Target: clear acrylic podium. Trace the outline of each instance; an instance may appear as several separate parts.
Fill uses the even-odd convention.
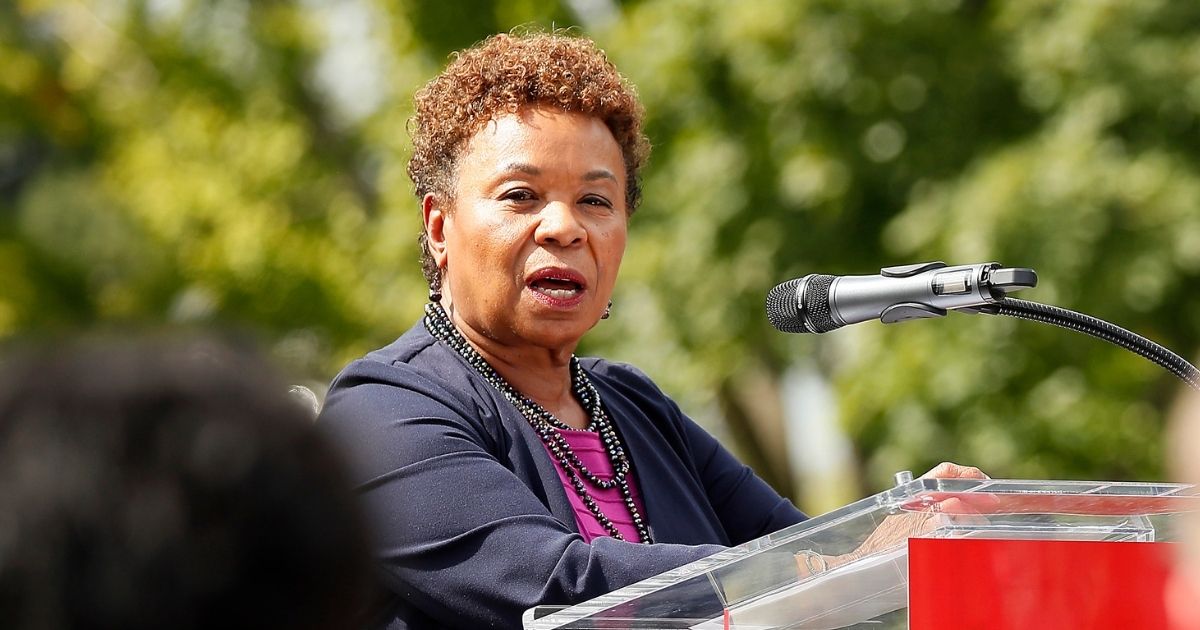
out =
[[[939,630],[943,628],[1163,627],[1161,597],[1169,548],[1187,513],[1200,511],[1200,497],[1194,487],[1175,484],[1057,481],[918,479],[775,533],[572,607],[539,607],[527,611],[522,622],[527,630],[611,630],[615,628],[721,630],[832,630],[837,628]]]

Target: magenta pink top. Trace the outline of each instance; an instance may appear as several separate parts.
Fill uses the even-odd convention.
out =
[[[596,476],[604,481],[612,478],[613,466],[597,432],[582,430],[556,429],[565,439],[581,462]],[[615,487],[607,490],[599,489],[580,474],[581,480],[601,510],[613,523],[626,541],[641,542],[630,513],[622,498],[619,488]],[[551,453],[551,457],[573,510],[578,529],[586,543],[596,538],[610,535],[585,505],[559,461]],[[645,511],[632,470],[626,479],[634,502],[645,521]]]

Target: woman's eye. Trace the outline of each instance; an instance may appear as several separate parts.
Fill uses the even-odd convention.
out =
[[[606,198],[594,195],[589,195],[583,199],[583,204],[607,208],[612,208],[612,203]]]
[[[531,190],[525,189],[514,189],[503,194],[501,198],[508,201],[516,201],[520,202],[533,200],[535,197]]]

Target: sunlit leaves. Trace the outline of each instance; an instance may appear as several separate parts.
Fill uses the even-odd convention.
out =
[[[0,7],[0,335],[116,321],[178,321],[252,326],[303,379],[323,382],[346,361],[395,337],[414,321],[425,296],[414,244],[420,216],[404,171],[411,92],[443,66],[450,51],[522,24],[544,29],[582,24],[640,89],[655,152],[645,173],[645,204],[634,218],[613,317],[591,332],[582,350],[636,363],[718,433],[724,415],[743,436],[728,440],[783,488],[789,473],[778,465],[781,382],[788,369],[801,362],[837,386],[839,421],[853,438],[866,488],[879,487],[894,471],[956,458],[1004,476],[1151,478],[1159,474],[1158,424],[1175,384],[1149,364],[1076,335],[1020,322],[957,314],[940,321],[855,326],[820,338],[777,334],[763,318],[763,295],[778,281],[809,273],[869,273],[884,265],[935,259],[961,263],[991,260],[1038,269],[1041,285],[1022,296],[1082,310],[1127,326],[1191,355],[1200,340],[1200,46],[1200,7],[1166,0],[1070,2],[702,0],[454,2],[358,0],[17,1]]]

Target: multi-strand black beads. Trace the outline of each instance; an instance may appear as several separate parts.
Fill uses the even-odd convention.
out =
[[[575,356],[571,360],[571,378],[573,394],[589,415],[588,430],[598,433],[615,473],[610,479],[602,479],[589,470],[578,457],[558,429],[573,430],[540,405],[521,394],[497,373],[477,351],[459,333],[440,304],[428,303],[424,323],[431,334],[457,352],[492,386],[520,411],[566,473],[572,486],[586,507],[612,538],[625,540],[614,523],[604,514],[584,483],[584,479],[602,490],[618,488],[642,543],[651,543],[648,526],[633,499],[628,480],[631,465],[613,425],[604,409],[597,391]]]

